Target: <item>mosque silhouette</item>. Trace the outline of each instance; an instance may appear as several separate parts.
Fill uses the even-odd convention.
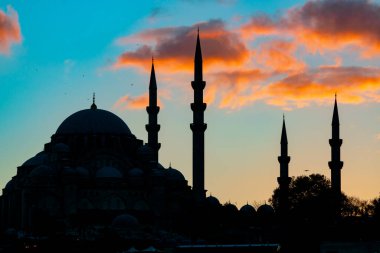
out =
[[[182,232],[191,237],[196,236],[199,229],[204,223],[212,223],[218,218],[213,211],[222,206],[214,195],[206,197],[204,178],[205,167],[204,136],[207,126],[204,120],[206,105],[203,100],[203,93],[206,83],[203,79],[203,74],[201,45],[198,30],[194,63],[194,79],[191,83],[194,93],[194,102],[190,104],[194,120],[190,125],[193,141],[192,159],[193,183],[192,188],[180,171],[171,167],[165,169],[159,162],[159,150],[161,145],[158,141],[159,126],[157,119],[160,108],[157,104],[157,86],[153,60],[151,70],[149,88],[149,104],[146,108],[149,117],[146,127],[148,134],[148,143],[136,138],[123,120],[111,112],[97,108],[94,96],[91,108],[78,111],[66,118],[51,137],[51,141],[45,144],[43,150],[17,168],[17,173],[6,185],[0,198],[0,222],[2,231],[6,231],[21,234],[46,234],[57,233],[85,238],[93,238],[107,227],[119,231],[137,231],[139,227],[147,224],[171,231]],[[238,233],[240,239],[244,240],[263,241],[270,236],[264,225],[270,225],[275,216],[286,217],[289,206],[289,185],[291,181],[288,166],[290,160],[285,122],[285,117],[282,124],[281,151],[279,158],[280,172],[277,179],[279,186],[279,208],[276,214],[272,207],[267,204],[260,206],[257,211],[253,206],[247,204],[238,211],[233,204],[225,205],[224,228],[239,221],[228,213],[236,213],[246,226],[243,233]],[[339,118],[336,96],[332,121],[332,137],[329,141],[331,148],[331,160],[328,164],[331,170],[331,186],[338,207],[341,191],[341,171],[343,163],[340,159],[340,147],[342,143],[339,134]],[[252,230],[252,224],[261,227],[260,231]],[[212,235],[216,230],[206,230]],[[221,237],[228,241],[229,235]]]

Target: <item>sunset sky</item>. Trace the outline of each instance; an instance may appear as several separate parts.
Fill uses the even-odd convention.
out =
[[[160,126],[159,139],[162,145],[159,155],[160,163],[180,170],[192,186],[192,135],[189,125],[193,119],[190,104],[194,98],[191,86],[197,27],[199,27],[203,54],[206,103],[205,120],[208,125],[205,135],[205,151],[206,189],[223,203],[230,201],[240,206],[246,203],[263,203],[269,199],[277,183],[282,115],[285,114],[290,155],[289,174],[293,176],[321,173],[331,178],[328,166],[334,96],[337,92],[343,144],[341,150],[344,166],[342,170],[342,189],[346,194],[364,199],[379,197],[380,182],[380,0],[326,0],[320,1],[274,0],[258,1],[220,0],[110,1],[43,0],[29,1],[0,1],[0,185],[1,189],[16,173],[17,167],[43,149],[62,121],[76,111],[91,107],[92,92],[96,92],[96,103],[99,108],[112,111],[124,120],[138,139],[148,140],[145,128],[148,83],[152,56],[154,57],[161,111],[158,116]]]

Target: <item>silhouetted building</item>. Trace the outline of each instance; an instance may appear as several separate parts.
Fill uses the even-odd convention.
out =
[[[193,112],[193,123],[189,124],[193,133],[193,190],[196,197],[198,201],[202,201],[205,199],[204,172],[204,133],[208,125],[204,123],[204,112],[206,108],[206,103],[203,102],[203,90],[205,87],[206,83],[203,79],[202,68],[202,55],[200,42],[199,35],[199,29],[198,31],[197,40],[194,63],[194,81],[190,82],[194,91],[194,102],[190,104]]]
[[[28,231],[35,231],[46,222],[53,224],[52,221],[57,222],[67,230],[74,226],[76,221],[83,215],[88,219],[95,218],[89,223],[101,225],[110,225],[113,218],[126,213],[133,215],[138,219],[150,219],[164,226],[170,224],[173,216],[185,208],[192,196],[190,188],[181,172],[170,167],[166,169],[155,160],[156,151],[133,135],[127,125],[119,117],[108,111],[98,109],[94,101],[90,109],[81,110],[73,114],[63,121],[49,143],[45,144],[44,150],[27,161],[17,169],[17,173],[9,182],[3,190],[3,194],[0,199],[1,207],[1,219],[2,227]]]
[[[333,115],[332,120],[332,137],[329,141],[331,148],[331,160],[328,164],[331,171],[331,184],[332,190],[335,200],[335,204],[339,204],[341,196],[341,170],[343,166],[343,161],[340,160],[340,148],[342,144],[342,139],[340,139],[340,135],[339,131],[340,126],[338,110],[336,94],[335,99]],[[336,208],[339,210],[339,207]]]
[[[0,224],[2,229],[14,229],[20,231],[45,233],[52,229],[62,231],[67,235],[76,229],[88,226],[101,228],[112,227],[116,229],[130,228],[134,229],[142,223],[189,233],[192,238],[201,235],[214,239],[230,240],[235,242],[241,240],[269,241],[273,239],[275,210],[265,203],[256,210],[248,204],[239,209],[231,203],[221,205],[218,199],[212,196],[206,198],[205,181],[204,133],[207,127],[204,121],[204,112],[207,104],[203,102],[203,91],[206,85],[202,72],[202,54],[198,29],[194,63],[194,79],[191,83],[194,93],[194,102],[190,104],[193,112],[193,121],[190,125],[193,135],[193,188],[190,187],[181,172],[171,167],[165,168],[159,163],[158,154],[161,145],[158,141],[158,133],[160,129],[157,119],[160,108],[157,104],[157,86],[153,58],[149,86],[149,104],[146,108],[149,123],[145,125],[148,133],[148,141],[145,145],[142,140],[136,138],[123,120],[111,112],[97,108],[94,95],[91,108],[76,112],[65,119],[51,137],[51,141],[45,144],[44,149],[17,168],[17,174],[7,183],[0,198]],[[285,121],[283,117],[281,140],[281,153],[278,159],[280,166],[280,175],[277,179],[279,186],[279,215],[284,221],[289,211],[289,185],[291,181],[288,167],[290,160]],[[332,188],[338,204],[341,191],[340,171],[343,165],[340,159],[340,148],[342,141],[339,137],[339,120],[336,96],[332,123],[331,154],[330,163]]]
[[[288,146],[287,135],[286,131],[285,118],[283,118],[282,132],[281,137],[281,154],[278,158],[278,160],[280,164],[280,177],[276,178],[279,184],[279,208],[280,216],[285,217],[289,210],[289,185],[291,181],[291,179],[289,176],[289,172],[288,165],[290,161],[290,156],[288,156]]]
[[[153,160],[154,162],[158,162],[158,150],[160,149],[161,145],[158,141],[158,133],[160,129],[160,125],[158,124],[157,123],[157,115],[160,109],[160,108],[157,104],[157,88],[155,72],[153,59],[152,58],[152,63],[150,80],[149,87],[149,106],[146,107],[147,112],[149,116],[149,122],[146,126],[146,129],[148,133],[148,143],[149,147],[153,150]]]

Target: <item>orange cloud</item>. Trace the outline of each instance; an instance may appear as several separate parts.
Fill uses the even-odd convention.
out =
[[[251,18],[249,22],[241,27],[240,30],[241,33],[244,38],[254,37],[258,35],[269,35],[277,33],[277,24],[273,20],[268,17],[264,15],[259,15]]]
[[[120,39],[121,43],[129,43],[138,41],[143,44],[133,51],[128,51],[122,54],[117,60],[114,67],[118,68],[123,67],[133,67],[137,66],[145,69],[148,67],[147,63],[153,55],[160,62],[161,70],[170,73],[181,70],[190,71],[193,69],[193,65],[195,46],[197,28],[199,27],[202,41],[202,51],[204,59],[204,63],[206,70],[209,66],[216,65],[230,66],[243,64],[248,58],[249,51],[237,35],[226,29],[224,23],[220,20],[210,20],[210,21],[189,26],[163,28],[144,31],[135,35]]]
[[[352,67],[340,67],[328,68],[326,67],[313,70],[287,77],[282,80],[273,83],[263,88],[262,92],[268,97],[267,103],[283,107],[290,107],[290,108],[307,106],[314,102],[321,104],[331,101],[332,96],[336,91],[339,95],[339,101],[342,103],[348,103],[355,104],[367,102],[375,102],[375,98],[380,92],[380,69],[376,68]]]
[[[218,104],[219,108],[234,110],[251,104],[257,101],[263,101],[268,104],[281,107],[287,110],[308,106],[314,103],[319,104],[330,104],[334,93],[339,93],[339,99],[340,103],[356,104],[370,102],[380,102],[380,69],[376,68],[352,67],[321,67],[321,68],[310,70],[292,75],[286,77],[280,80],[271,82],[267,85],[263,84],[275,76],[269,73],[263,73],[258,70],[236,72],[225,74],[220,77],[215,78],[211,84],[212,90],[218,90],[220,99]],[[234,85],[228,86],[229,80],[237,80]],[[222,81],[224,84],[217,84]]]
[[[148,93],[144,93],[144,94],[135,97],[128,95],[126,95],[122,97],[117,101],[116,102],[113,107],[116,109],[126,110],[129,109],[145,109],[147,105],[148,107],[149,100]]]
[[[206,102],[228,110],[238,109],[258,101],[288,109],[303,107],[313,104],[331,103],[331,98],[335,92],[339,92],[339,102],[350,103],[380,102],[380,69],[367,67],[344,67],[345,58],[343,48],[354,45],[364,54],[370,52],[380,53],[380,35],[377,31],[380,26],[380,5],[370,1],[360,0],[316,0],[306,2],[303,6],[292,8],[277,20],[264,15],[253,17],[249,22],[234,30],[228,30],[222,20],[214,20],[189,26],[168,27],[148,30],[117,40],[122,45],[141,44],[134,50],[130,50],[119,56],[114,66],[118,68],[125,67],[138,67],[148,71],[151,56],[156,57],[163,86],[176,85],[186,98],[190,96],[191,88],[182,86],[185,80],[191,80],[197,27],[200,27],[205,69],[205,77],[207,84],[204,95]],[[130,108],[144,108],[147,104],[147,98],[126,96],[116,103],[117,107]],[[320,66],[312,69],[304,59],[308,56],[312,61],[313,52],[328,52],[322,59],[329,59],[329,64],[321,63],[318,57],[315,62]],[[260,35],[266,38],[257,39]]]
[[[271,40],[259,46],[259,48],[255,56],[255,60],[259,63],[263,65],[263,67],[269,70],[279,72],[285,72],[298,71],[306,68],[306,64],[297,59],[294,55],[297,48],[296,44],[292,42],[284,40]]]
[[[250,21],[241,28],[241,31],[245,37],[261,35],[269,35],[274,34],[284,36],[292,36],[299,44],[304,46],[312,52],[323,52],[326,50],[336,50],[352,45],[361,49],[363,55],[368,56],[372,54],[380,54],[380,35],[379,31],[380,23],[380,4],[367,0],[317,0],[306,2],[303,6],[290,9],[286,14],[276,20],[264,15],[252,17]]]
[[[206,97],[211,96],[207,94],[211,92],[212,100],[206,102],[213,102],[217,96],[218,98],[218,107],[221,108],[236,109],[241,107],[255,100],[256,94],[248,99],[247,94],[252,94],[260,87],[260,83],[262,82],[270,76],[270,74],[262,72],[260,69],[242,69],[244,70],[225,71],[215,72],[210,75],[210,79],[209,86],[206,91]]]
[[[149,96],[147,92],[137,96],[126,95],[118,99],[113,106],[114,109],[125,110],[136,110],[145,109],[149,104]],[[160,97],[169,98],[170,98],[170,94],[165,90],[160,91]],[[158,106],[163,107],[163,106],[159,97],[157,102]]]
[[[18,20],[18,16],[17,11],[13,10],[11,6],[7,6],[7,13],[3,12],[5,11],[0,10],[0,53],[7,54],[9,54],[10,48],[13,43],[19,43],[21,40],[21,35],[20,26]]]

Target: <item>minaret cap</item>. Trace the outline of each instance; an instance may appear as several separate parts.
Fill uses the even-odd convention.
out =
[[[155,72],[154,65],[154,58],[152,57],[151,75],[150,78],[149,89],[156,89],[157,87]]]
[[[288,143],[287,138],[286,127],[285,122],[285,118],[283,114],[283,124],[282,129],[281,142],[279,143],[283,144],[287,144]]]
[[[93,102],[91,106],[91,109],[97,109],[97,107],[95,103],[95,91],[93,94]]]
[[[334,108],[332,121],[332,125],[338,125],[340,124],[339,121],[338,107],[337,104],[337,95],[335,92],[335,99]]]

